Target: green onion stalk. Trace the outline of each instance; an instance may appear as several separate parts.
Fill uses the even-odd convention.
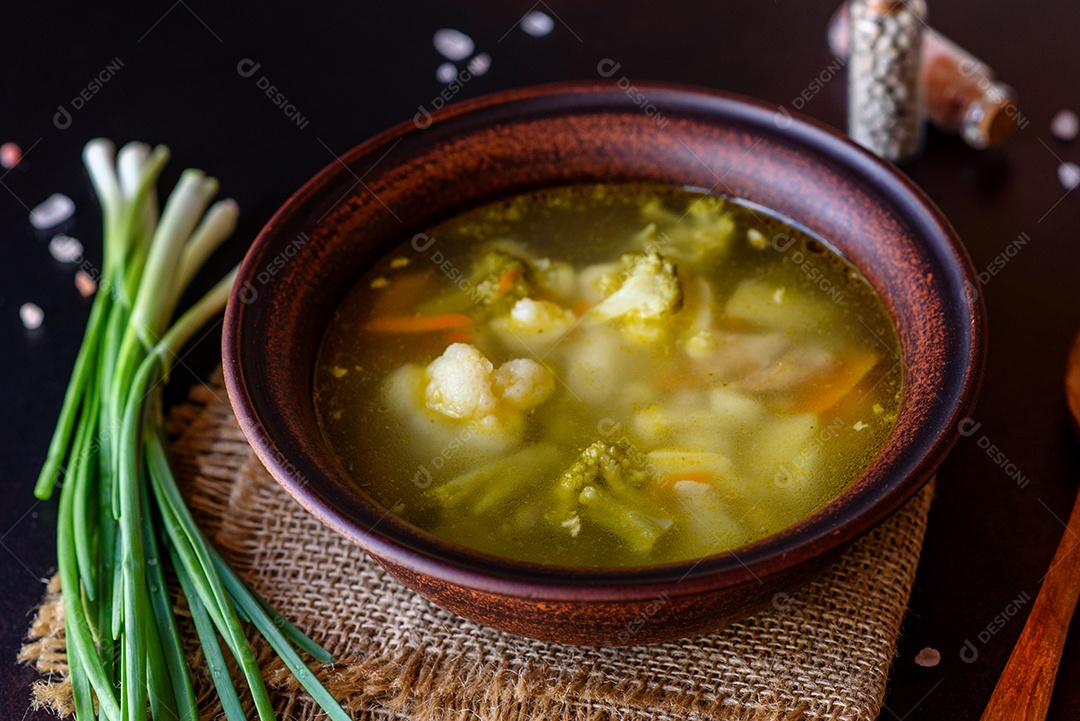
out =
[[[211,204],[218,182],[197,170],[185,170],[159,216],[155,187],[169,156],[168,148],[131,142],[118,152],[109,140],[94,139],[85,146],[83,158],[103,211],[104,260],[99,287],[34,495],[45,500],[59,484],[57,555],[64,611],[68,664],[76,718],[113,721],[198,720],[199,711],[164,569],[170,563],[186,601],[219,699],[228,721],[246,719],[242,694],[247,695],[261,720],[274,719],[272,704],[244,626],[252,624],[331,719],[346,721],[348,716],[312,673],[300,652],[321,663],[332,663],[332,656],[277,613],[219,554],[196,523],[178,487],[164,432],[162,388],[179,353],[223,309],[236,275],[235,268],[177,318],[180,297],[203,264],[234,231],[239,211],[232,199]],[[244,682],[239,688],[229,669],[230,656]]]

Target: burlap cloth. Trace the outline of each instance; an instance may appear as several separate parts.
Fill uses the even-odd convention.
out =
[[[357,719],[582,719],[862,720],[877,718],[922,545],[932,489],[928,487],[905,508],[846,552],[824,575],[750,619],[711,635],[659,645],[612,649],[586,649],[525,640],[463,620],[436,607],[399,584],[359,550],[308,515],[272,479],[255,458],[233,416],[218,376],[211,385],[194,391],[191,404],[175,409],[170,417],[174,457],[189,500],[201,524],[226,556],[272,604],[336,656],[336,666],[313,667],[335,698]],[[33,702],[70,714],[70,687],[66,684],[62,610],[55,578],[37,613],[21,655],[44,675],[33,687]],[[260,640],[255,647],[281,718],[298,721],[320,717],[309,698]],[[205,719],[220,714],[190,622],[182,625]]]

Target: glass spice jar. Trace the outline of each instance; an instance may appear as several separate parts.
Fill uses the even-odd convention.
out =
[[[985,63],[931,28],[923,37],[920,82],[928,119],[936,126],[947,132],[958,134],[971,146],[979,149],[998,144],[1008,137],[1023,120],[1018,110],[1016,94],[1011,87],[996,80],[995,74]],[[850,46],[850,19],[848,6],[845,2],[834,14],[829,24],[828,37],[830,50],[838,57],[848,58]]]
[[[855,141],[887,160],[902,163],[915,157],[921,149],[923,138],[923,112],[920,76],[923,30],[925,26],[926,4],[923,0],[852,0],[849,4],[848,111],[848,134]]]

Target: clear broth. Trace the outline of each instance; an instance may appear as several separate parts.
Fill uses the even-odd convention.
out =
[[[880,298],[854,267],[819,240],[758,208],[668,185],[605,184],[558,187],[469,210],[403,243],[360,279],[333,316],[321,345],[315,372],[315,408],[328,443],[354,482],[394,513],[445,540],[503,557],[555,565],[616,566],[673,562],[730,550],[775,533],[812,514],[856,479],[874,458],[892,431],[900,403],[902,370],[897,332]],[[511,395],[496,397],[493,412],[453,417],[432,390],[432,364],[453,342],[475,347],[496,371],[507,361],[520,358],[551,394],[532,408],[504,407]],[[604,304],[636,270],[619,260],[625,253],[655,254],[675,267],[682,301],[655,320],[638,312],[611,318],[615,302]],[[506,260],[507,253],[526,263],[524,272],[487,277],[477,267],[482,257]],[[537,299],[557,305],[554,322],[534,319]],[[574,466],[592,446],[592,461]],[[523,307],[525,322],[512,320]]]

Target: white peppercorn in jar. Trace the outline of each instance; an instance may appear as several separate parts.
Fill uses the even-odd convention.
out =
[[[849,10],[851,22],[848,73],[848,133],[852,139],[884,158],[899,164],[911,159],[921,151],[923,140],[923,101],[920,78],[923,30],[925,26],[926,4],[924,0],[851,0]]]
[[[924,29],[922,46],[921,85],[927,120],[945,132],[959,134],[969,146],[980,149],[1001,143],[1018,127],[1025,125],[1028,121],[1019,111],[1016,93],[1012,88],[997,80],[993,70],[966,50],[928,26]],[[846,59],[849,55],[850,29],[848,7],[845,1],[837,9],[830,21],[828,29],[828,45],[835,56]],[[1067,115],[1065,135],[1069,136]]]

